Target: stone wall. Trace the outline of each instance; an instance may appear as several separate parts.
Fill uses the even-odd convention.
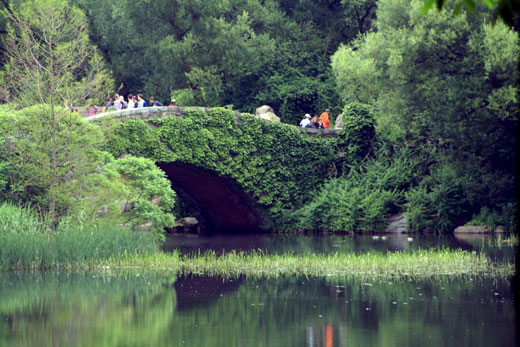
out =
[[[155,118],[178,117],[184,117],[186,110],[202,110],[208,114],[210,109],[211,108],[194,106],[176,106],[172,107],[164,106],[162,107],[152,107],[128,109],[102,113],[99,113],[93,116],[84,117],[88,121],[90,121],[107,117],[111,117],[122,120],[133,119],[146,119]],[[337,133],[342,129],[324,129],[302,128],[295,126],[295,127],[299,128],[302,133],[305,133],[310,136],[319,136],[324,138],[337,137]],[[239,122],[241,115],[239,112],[234,112]]]

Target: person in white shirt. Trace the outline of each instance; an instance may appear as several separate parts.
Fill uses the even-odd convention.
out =
[[[311,117],[310,114],[305,114],[304,118],[302,119],[300,123],[300,127],[305,128],[311,127],[311,123],[310,121]]]
[[[128,108],[135,108],[136,106],[136,102],[135,104],[133,96],[132,94],[128,94]]]

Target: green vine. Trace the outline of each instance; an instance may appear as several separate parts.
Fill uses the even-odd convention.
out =
[[[106,149],[116,157],[126,153],[136,156],[146,157],[159,162],[180,161],[211,170],[219,175],[232,177],[248,192],[257,198],[258,204],[273,216],[285,209],[294,209],[300,207],[323,182],[334,159],[334,147],[330,141],[302,134],[298,128],[290,125],[265,121],[248,114],[242,114],[238,122],[234,111],[222,108],[212,108],[208,114],[201,110],[187,110],[184,118],[174,117],[143,120],[129,120],[108,126],[113,120],[101,120],[107,123],[107,136]]]

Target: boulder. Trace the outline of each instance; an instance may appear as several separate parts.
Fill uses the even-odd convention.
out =
[[[499,225],[499,226],[496,227],[494,231],[494,233],[506,233],[506,230],[504,226]]]
[[[335,129],[342,129],[344,125],[343,120],[343,113],[342,113],[336,118],[335,123]]]
[[[388,221],[389,223],[385,231],[389,233],[403,233],[407,232],[408,228],[408,221],[406,217],[402,214],[397,214],[390,217],[389,217]]]
[[[460,226],[455,229],[453,233],[489,233],[490,231],[489,227],[486,225],[463,225],[465,226]]]
[[[199,233],[200,231],[199,223],[197,219],[193,217],[185,217],[175,221],[175,231],[179,233]]]
[[[197,219],[193,217],[185,217],[181,219],[180,222],[183,226],[187,226],[191,227],[197,225],[198,223]]]
[[[256,109],[256,113],[255,113],[257,117],[268,121],[275,121],[280,122],[280,118],[275,114],[273,108],[267,105],[264,105]]]

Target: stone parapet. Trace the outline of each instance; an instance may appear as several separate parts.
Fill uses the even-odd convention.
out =
[[[195,106],[176,106],[172,107],[166,106],[160,107],[151,107],[127,109],[101,113],[91,116],[84,117],[88,121],[92,121],[101,119],[107,117],[123,120],[134,119],[167,118],[168,117],[185,117],[185,110],[202,110],[208,114],[211,108]],[[337,133],[342,129],[326,129],[304,128],[297,127],[300,131],[312,137],[316,136],[324,138],[337,137]],[[241,115],[239,112],[234,112],[239,122]]]

